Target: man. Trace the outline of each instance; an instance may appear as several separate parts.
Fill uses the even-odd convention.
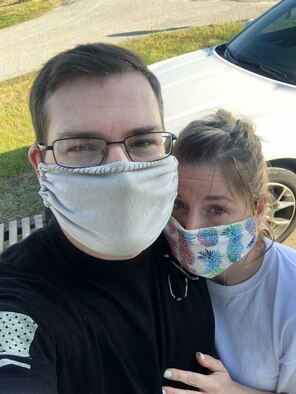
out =
[[[162,376],[165,368],[172,366],[189,370],[200,371],[194,356],[195,351],[213,354],[214,332],[212,311],[205,282],[189,279],[172,264],[168,246],[161,233],[170,215],[177,190],[177,170],[176,159],[170,155],[174,137],[163,130],[162,99],[158,81],[138,56],[122,48],[105,44],[80,45],[56,56],[43,67],[33,85],[30,97],[30,106],[37,143],[30,148],[29,157],[40,181],[40,195],[55,217],[45,228],[36,232],[19,244],[13,246],[3,253],[0,265],[0,393],[76,394],[92,393],[115,394],[160,393],[164,382]]]

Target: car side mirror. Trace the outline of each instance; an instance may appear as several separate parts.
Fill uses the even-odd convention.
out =
[[[255,20],[255,18],[250,18],[252,19],[247,20],[244,25],[243,28],[244,29],[245,29],[251,25]]]

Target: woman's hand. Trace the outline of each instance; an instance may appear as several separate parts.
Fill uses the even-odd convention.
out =
[[[196,389],[198,388],[200,392],[208,394],[258,394],[260,393],[269,394],[265,391],[260,391],[240,385],[232,380],[228,372],[220,360],[214,358],[208,355],[204,355],[201,353],[196,353],[196,357],[199,364],[211,371],[209,375],[205,375],[171,368],[166,370],[164,376],[167,379],[181,382]],[[189,394],[196,393],[196,390],[186,390],[165,386],[163,388],[163,394]]]

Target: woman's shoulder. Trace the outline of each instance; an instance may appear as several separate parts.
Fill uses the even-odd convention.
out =
[[[268,267],[268,269],[274,271],[276,274],[277,278],[285,278],[286,283],[293,282],[295,287],[296,279],[296,250],[290,247],[280,243],[271,241],[270,239],[265,239],[266,248],[264,260],[265,263]]]
[[[289,260],[290,259],[296,264],[295,257],[296,259],[296,249],[290,247],[281,243],[265,238],[266,252],[270,251],[269,250],[280,257],[284,258]]]

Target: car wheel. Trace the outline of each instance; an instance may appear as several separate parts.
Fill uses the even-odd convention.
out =
[[[282,242],[292,233],[296,226],[296,174],[286,169],[272,167],[268,169],[270,191],[272,195],[267,211],[267,217],[272,229],[277,242]]]

